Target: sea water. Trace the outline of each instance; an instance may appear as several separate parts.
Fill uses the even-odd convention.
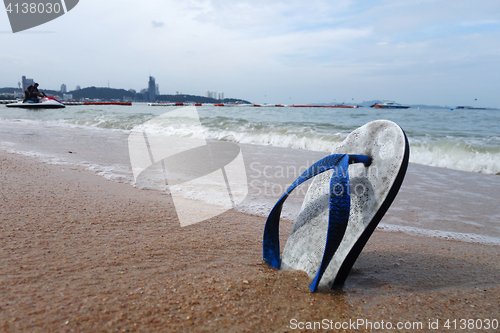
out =
[[[429,169],[419,168],[418,164],[461,171],[453,177],[462,178],[466,175],[490,174],[496,185],[500,171],[500,110],[444,109],[376,109],[365,107],[352,109],[338,108],[253,107],[249,106],[226,107],[202,106],[196,107],[206,139],[239,143],[244,155],[250,189],[248,199],[237,208],[243,212],[265,216],[286,188],[309,165],[326,155],[353,130],[373,120],[386,119],[398,123],[407,134],[410,145],[410,157],[414,170],[408,175],[409,188],[406,180],[396,201],[381,225],[386,229],[454,239],[471,240],[500,244],[500,229],[498,213],[481,212],[461,213],[444,221],[441,217],[447,213],[438,207],[428,208],[426,212],[414,217],[420,224],[414,225],[404,217],[406,213],[397,214],[398,208],[414,206],[412,191],[425,181],[438,183],[439,174],[433,176]],[[0,104],[0,150],[37,157],[46,162],[67,165],[81,165],[108,179],[134,184],[127,143],[127,139],[131,129],[179,107],[155,107],[142,103],[130,106],[94,105],[68,106],[63,109],[32,110],[10,109]],[[293,220],[300,209],[300,204],[307,188],[307,183],[291,197],[283,217]],[[165,126],[160,129],[167,134],[189,136],[189,126]],[[482,201],[499,200],[495,190],[485,188],[479,195]],[[474,191],[461,190],[459,195],[474,195]],[[450,203],[448,209],[455,212],[457,208]],[[483,178],[471,181],[482,182]],[[446,190],[452,193],[453,187]]]
[[[197,108],[206,138],[244,143],[329,152],[335,144],[342,141],[352,130],[373,120],[384,119],[394,121],[402,127],[408,136],[411,152],[410,162],[452,169],[491,174],[500,174],[500,110],[454,109],[376,109],[365,107],[353,109],[337,108],[249,107],[223,107],[203,106]],[[129,106],[69,106],[64,109],[44,110],[39,111],[12,109],[0,105],[0,120],[31,120],[44,125],[59,126],[66,128],[74,127],[115,130],[130,130],[135,126],[169,111],[175,107],[153,107],[140,103]],[[178,129],[171,128],[172,134]]]

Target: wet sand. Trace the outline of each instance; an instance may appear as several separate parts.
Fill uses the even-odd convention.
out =
[[[41,163],[36,159],[1,152],[0,235],[0,331],[5,332],[153,332],[293,332],[320,322],[324,325],[344,324],[344,332],[370,331],[387,332],[481,331],[462,327],[462,319],[480,319],[484,331],[497,332],[500,328],[485,329],[487,320],[500,320],[500,247],[403,234],[398,232],[376,231],[360,255],[343,289],[312,294],[308,289],[309,279],[304,273],[275,271],[262,262],[261,241],[265,218],[230,211],[202,223],[180,228],[170,197],[154,191],[141,190],[126,184],[109,181],[80,168]],[[414,202],[407,223],[413,217],[418,225],[419,215],[413,212],[426,202]],[[388,212],[389,219],[405,212],[395,201],[396,208]],[[282,222],[283,245],[292,224]],[[395,329],[398,322],[403,322],[403,329]],[[395,330],[387,330],[389,322]]]

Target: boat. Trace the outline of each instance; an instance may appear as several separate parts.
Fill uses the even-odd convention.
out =
[[[406,109],[411,107],[408,105],[404,105],[391,101],[385,100],[380,103],[376,103],[370,107],[376,108],[391,109]]]
[[[487,108],[481,108],[469,106],[457,106],[456,109],[464,109],[479,110],[484,110]]]
[[[14,107],[28,109],[38,109],[65,108],[65,105],[52,96],[43,96],[45,97],[40,98],[39,102],[28,101],[24,102],[20,101],[13,103],[6,104],[6,107]]]

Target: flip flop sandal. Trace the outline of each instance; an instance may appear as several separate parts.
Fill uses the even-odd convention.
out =
[[[409,144],[404,131],[395,123],[385,120],[377,120],[369,123],[355,130],[339,145],[334,149],[334,153],[320,160],[311,166],[289,187],[270,212],[265,225],[263,241],[263,259],[270,265],[278,269],[305,271],[313,280],[310,286],[311,291],[315,292],[320,285],[330,287],[343,285],[351,268],[371,235],[398,193],[407,169],[409,157]],[[288,196],[298,185],[316,176],[309,188],[296,221],[284,249],[282,258],[280,258],[279,231],[279,222],[282,206]]]

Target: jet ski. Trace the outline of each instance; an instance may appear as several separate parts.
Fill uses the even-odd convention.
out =
[[[37,109],[60,108],[65,108],[65,105],[63,104],[54,97],[52,96],[45,96],[40,98],[38,102],[35,102],[31,100],[29,100],[25,102],[19,101],[20,102],[6,104],[6,107],[13,107],[29,109]]]

